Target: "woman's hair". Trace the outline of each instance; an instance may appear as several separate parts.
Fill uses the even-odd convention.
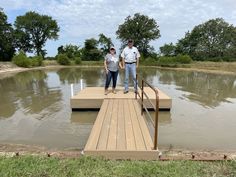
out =
[[[116,52],[115,48],[111,48],[110,51],[113,50],[114,50],[114,54],[116,54]]]

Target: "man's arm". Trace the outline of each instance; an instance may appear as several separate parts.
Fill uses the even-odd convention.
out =
[[[137,57],[136,64],[136,68],[138,68],[139,64],[139,57]]]
[[[140,54],[137,48],[136,47],[137,51],[137,55],[136,62],[136,66],[138,69],[139,64]]]
[[[122,56],[122,68],[125,68],[125,60]]]
[[[123,68],[125,68],[125,62],[124,55],[125,57],[124,53],[124,50],[126,49],[124,49],[121,54],[122,64]]]

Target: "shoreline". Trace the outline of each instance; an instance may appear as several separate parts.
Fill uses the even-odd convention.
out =
[[[47,65],[38,67],[28,68],[19,67],[13,64],[10,64],[11,66],[9,67],[9,62],[5,62],[8,67],[1,67],[2,66],[6,64],[4,62],[0,62],[0,71],[0,75],[6,74],[15,73],[26,71],[36,70],[45,69],[51,69],[70,68],[103,68],[103,66],[101,65],[71,65],[67,66],[59,65]],[[153,68],[166,70],[185,71],[191,72],[192,71],[196,72],[200,72],[216,74],[223,74],[232,75],[236,75],[236,69],[235,72],[231,71],[226,71],[219,68],[219,69],[209,69],[195,67],[190,65],[192,67],[181,67],[183,66],[177,67],[166,67],[156,66],[140,65],[139,67],[149,68]]]
[[[50,149],[40,146],[31,145],[19,144],[0,144],[0,156],[6,157],[23,156],[31,155],[61,158],[80,158],[85,155],[83,155],[83,151],[78,149],[72,148],[71,150],[70,148],[66,149]],[[212,150],[198,150],[176,149],[160,149],[160,153],[158,154],[157,155],[157,160],[161,160],[166,161],[171,160],[186,160],[207,161],[211,161],[232,160],[236,161],[236,151],[232,151]]]

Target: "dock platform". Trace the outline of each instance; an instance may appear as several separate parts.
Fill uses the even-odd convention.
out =
[[[153,150],[153,142],[146,123],[144,118],[141,114],[140,106],[136,99],[112,99],[106,98],[103,102],[88,140],[84,150],[85,155],[100,156],[110,159],[124,159],[147,160],[158,160],[158,150]]]
[[[111,91],[108,95],[104,95],[104,88],[102,87],[86,87],[78,93],[71,98],[71,106],[72,110],[94,110],[92,109],[99,110],[101,107],[104,99],[133,99],[135,98],[135,94],[132,87],[131,89],[130,87],[130,92],[126,94],[123,93],[123,87],[117,87],[116,91],[118,92],[115,94],[111,93]],[[159,95],[159,109],[162,110],[170,110],[172,105],[172,99],[167,95],[163,92],[157,88]],[[144,87],[145,92],[146,92],[153,104],[154,106],[155,104],[156,96],[154,92],[148,87]],[[149,102],[145,99],[144,100],[145,105],[146,104],[147,108],[152,108],[152,107]]]

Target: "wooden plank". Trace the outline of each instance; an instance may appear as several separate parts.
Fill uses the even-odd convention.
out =
[[[96,149],[99,138],[100,132],[101,131],[104,119],[107,109],[108,105],[109,107],[109,102],[108,100],[104,100],[104,101],[100,110],[97,117],[93,127],[90,134],[89,138],[85,147],[85,149]]]
[[[153,142],[148,128],[145,119],[144,121],[144,117],[141,114],[141,108],[138,102],[136,101],[138,100],[133,100],[133,102],[135,109],[139,124],[144,140],[146,147],[147,150],[152,150],[153,148]]]
[[[139,150],[146,150],[146,148],[143,137],[139,124],[137,118],[136,112],[134,107],[133,102],[130,98],[128,101],[128,103],[130,111],[130,115],[133,127],[133,129],[136,145],[136,149]]]
[[[108,159],[114,159],[131,160],[157,160],[160,158],[158,157],[159,151],[155,150],[149,151],[145,150],[145,151],[130,150],[120,151],[119,150],[111,151],[105,150],[107,151],[103,151],[97,150],[99,151],[85,151],[85,155],[89,155],[96,156],[100,157],[100,156],[104,157]]]
[[[125,127],[125,123],[124,108],[125,104],[124,106],[124,100],[120,99],[119,102],[118,115],[117,132],[117,150],[125,150],[126,148],[126,144]]]
[[[125,128],[126,144],[127,150],[136,150],[135,137],[134,138],[133,128],[130,116],[130,110],[128,106],[128,101],[126,100],[124,100],[124,114],[125,124]]]
[[[101,130],[99,139],[97,147],[97,149],[104,150],[107,148],[108,137],[110,128],[110,121],[112,116],[113,104],[114,100],[112,99],[108,99],[109,101],[106,113],[104,117],[103,125]]]
[[[110,124],[109,134],[108,135],[107,150],[115,150],[117,145],[117,127],[118,111],[119,103],[119,99],[114,99],[113,103],[111,119]]]

